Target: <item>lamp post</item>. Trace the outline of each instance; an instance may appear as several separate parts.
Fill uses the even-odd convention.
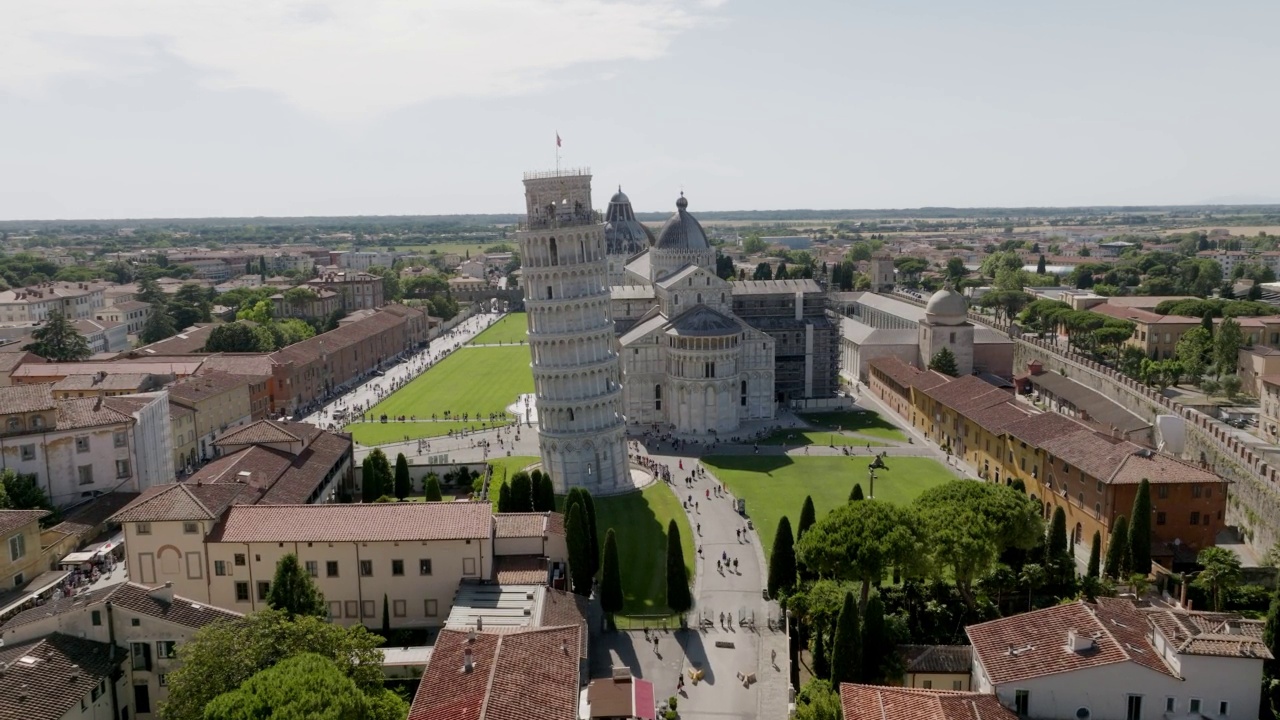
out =
[[[874,491],[875,473],[874,468],[868,467],[869,477],[869,489],[868,498],[873,500],[874,496]]]

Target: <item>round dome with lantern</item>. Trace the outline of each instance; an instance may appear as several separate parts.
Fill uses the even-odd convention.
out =
[[[932,294],[926,306],[925,315],[927,323],[935,325],[961,325],[967,321],[968,304],[963,295],[949,288],[944,288]]]
[[[687,210],[688,201],[682,192],[676,202],[677,210],[663,226],[651,251],[652,257],[651,268],[652,280],[658,281],[677,271],[686,265],[693,265],[714,271],[715,252],[700,224]]]
[[[605,236],[608,255],[621,255],[629,257],[643,251],[655,243],[655,238],[651,230],[637,220],[630,200],[621,190],[620,185],[618,191],[610,200],[605,219]]]

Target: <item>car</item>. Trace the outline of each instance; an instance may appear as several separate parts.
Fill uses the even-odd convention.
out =
[[[381,377],[385,376],[385,372],[384,371],[379,369],[380,370],[375,370],[374,373],[376,376]]]

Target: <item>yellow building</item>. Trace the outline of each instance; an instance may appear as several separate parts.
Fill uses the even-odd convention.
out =
[[[0,510],[0,540],[5,544],[0,551],[0,592],[22,587],[27,581],[47,569],[47,561],[42,551],[41,535],[39,520],[50,513],[46,510]]]

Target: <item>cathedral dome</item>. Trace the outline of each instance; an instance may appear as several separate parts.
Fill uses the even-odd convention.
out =
[[[968,305],[963,295],[948,288],[944,288],[933,294],[928,302],[925,310],[926,320],[932,324],[949,325],[956,325],[963,324],[966,320]]]
[[[619,188],[618,192],[610,199],[605,219],[605,237],[608,254],[630,256],[643,251],[656,241],[651,230],[636,220],[630,200]]]
[[[665,250],[676,250],[705,251],[711,247],[703,230],[697,220],[686,211],[688,203],[682,192],[680,197],[677,201],[677,211],[664,225],[659,234],[656,247]]]

